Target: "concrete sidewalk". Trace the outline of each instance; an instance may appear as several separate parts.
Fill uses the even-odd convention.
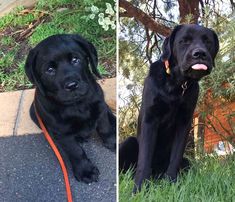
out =
[[[63,177],[59,164],[54,154],[49,146],[40,130],[31,120],[29,116],[29,108],[32,102],[34,95],[34,90],[19,91],[4,93],[0,93],[0,109],[1,113],[0,120],[0,193],[0,201],[8,202],[29,201],[66,201]],[[99,169],[101,174],[99,182],[88,185],[75,180],[69,163],[66,159],[70,179],[72,188],[72,193],[75,201],[81,201],[85,202],[94,201],[112,202],[116,201],[116,157],[114,153],[104,148],[99,138],[95,136],[91,138],[89,142],[82,144],[88,156]],[[115,79],[108,79],[100,83],[105,93],[106,101],[113,110],[116,106]]]

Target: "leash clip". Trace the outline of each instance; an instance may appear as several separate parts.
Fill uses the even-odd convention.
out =
[[[183,91],[182,92],[182,96],[183,96],[188,87],[187,85],[187,81],[181,85],[181,87]]]

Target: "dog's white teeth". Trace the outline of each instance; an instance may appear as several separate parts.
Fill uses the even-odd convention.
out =
[[[206,65],[202,64],[196,64],[192,66],[192,69],[197,70],[207,70],[208,68]]]

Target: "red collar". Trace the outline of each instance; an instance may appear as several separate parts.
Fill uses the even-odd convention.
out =
[[[170,61],[166,60],[164,62],[166,70],[166,73],[169,74],[171,73],[170,68],[169,62]]]

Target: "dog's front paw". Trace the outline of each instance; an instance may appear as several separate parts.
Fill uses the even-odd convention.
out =
[[[141,191],[141,184],[137,185],[135,183],[133,190],[132,191],[132,195],[134,195]]]
[[[135,178],[134,182],[135,180],[135,184],[132,192],[134,194],[136,194],[136,193],[141,191],[141,188],[144,182],[147,183],[150,178],[151,173],[151,169],[147,169],[147,168],[143,170],[141,169],[137,169]],[[148,186],[148,183],[145,185]]]
[[[115,136],[111,136],[107,138],[104,140],[104,146],[114,152],[116,151],[116,137]]]
[[[168,180],[173,183],[177,182],[177,174],[167,173],[164,174],[164,179]]]
[[[74,170],[74,174],[77,180],[80,181],[87,183],[97,182],[99,178],[99,173],[100,175],[98,168],[93,165],[89,160],[84,160],[84,161],[79,164],[81,165],[75,166],[77,167],[72,170]]]

